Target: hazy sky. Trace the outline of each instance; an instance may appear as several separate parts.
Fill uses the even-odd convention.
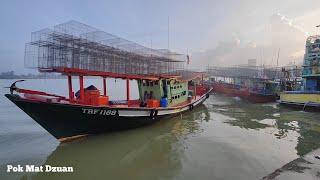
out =
[[[37,1],[33,0],[22,1],[12,0],[1,0],[0,5],[0,58],[1,62],[0,72],[11,70],[23,73],[28,72],[24,67],[24,46],[31,38],[31,32],[71,20],[76,20],[147,46],[151,46],[151,38],[153,48],[167,48],[167,39],[168,17],[169,17],[170,40],[169,48],[182,53],[190,52],[192,58],[191,65],[198,68],[202,65],[213,64],[218,65],[223,64],[237,64],[246,62],[250,58],[256,58],[260,64],[275,64],[275,55],[280,47],[280,64],[286,64],[293,61],[298,62],[302,60],[305,39],[307,34],[314,34],[316,30],[315,26],[320,24],[320,0],[190,0],[121,0],[107,1],[90,0],[85,1],[79,0],[59,0],[51,1],[41,0]]]

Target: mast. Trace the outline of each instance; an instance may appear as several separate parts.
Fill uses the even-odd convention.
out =
[[[278,64],[280,52],[280,48],[278,49],[277,62],[277,66],[278,68]]]
[[[169,44],[169,36],[170,38],[169,33],[169,17],[168,15],[167,26],[167,47],[169,52],[169,47],[170,49]]]
[[[170,52],[169,47],[170,49],[169,44],[169,17],[168,15],[167,26],[167,43],[168,55],[170,58]],[[168,67],[167,72],[169,75],[169,66],[168,65],[167,69]]]

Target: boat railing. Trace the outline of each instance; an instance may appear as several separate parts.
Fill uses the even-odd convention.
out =
[[[268,89],[256,88],[251,88],[250,91],[250,93],[260,94],[265,95],[274,95],[275,94],[272,90]]]
[[[284,91],[284,93],[289,94],[320,94],[320,91]]]

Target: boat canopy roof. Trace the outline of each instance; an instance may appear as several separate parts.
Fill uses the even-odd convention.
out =
[[[201,79],[206,76],[207,76],[206,73],[202,72],[184,71],[179,71],[173,72],[169,74],[125,74],[110,72],[87,70],[72,68],[43,68],[38,70],[40,70],[40,72],[52,72],[61,73],[65,75],[82,76],[96,76],[113,78],[137,80],[144,80],[157,81],[163,79],[174,79],[178,81],[184,81],[184,82],[193,80],[197,79]]]

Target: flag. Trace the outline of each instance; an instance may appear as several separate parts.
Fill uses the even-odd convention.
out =
[[[187,64],[191,63],[190,62],[190,58],[188,54],[187,56]]]

